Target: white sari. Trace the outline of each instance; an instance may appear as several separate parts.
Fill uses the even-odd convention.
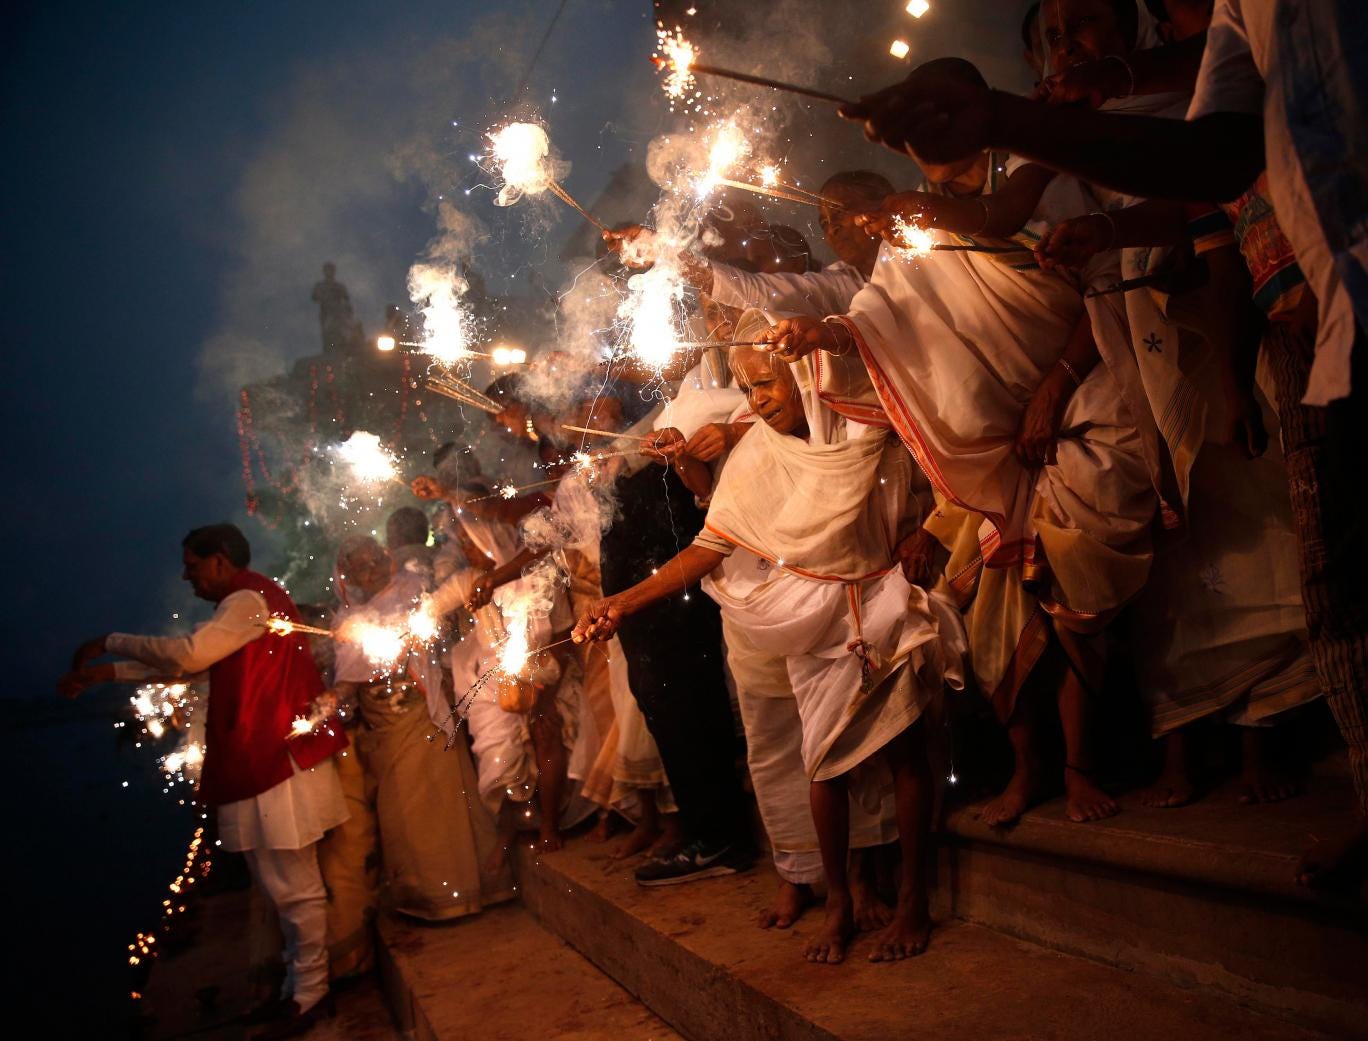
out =
[[[950,619],[934,611],[925,592],[908,584],[892,557],[909,502],[910,459],[885,430],[848,421],[820,403],[807,361],[798,366],[810,439],[780,434],[761,421],[732,450],[713,496],[701,540],[712,549],[722,544],[747,550],[773,565],[757,582],[755,572],[730,570],[714,575],[708,589],[727,619],[759,651],[784,657],[802,725],[802,761],[809,780],[827,780],[851,771],[917,720],[926,704],[941,689],[944,666],[939,628]]]

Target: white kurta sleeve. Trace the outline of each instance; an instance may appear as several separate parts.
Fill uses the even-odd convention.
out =
[[[156,675],[184,677],[202,672],[263,634],[263,624],[270,614],[264,596],[252,590],[238,590],[224,599],[210,619],[199,626],[190,634],[182,636],[140,636],[113,632],[106,640],[107,650],[151,667]],[[146,678],[119,674],[121,679]]]
[[[1190,121],[1221,111],[1261,116],[1263,111],[1265,84],[1254,59],[1245,27],[1241,5],[1230,0],[1220,0],[1215,6],[1197,79],[1187,115]]]
[[[824,270],[802,274],[784,273],[752,274],[714,261],[711,265],[713,276],[711,296],[719,303],[744,309],[750,308],[806,315],[818,318],[845,313],[864,280],[855,269],[845,264],[834,264]]]

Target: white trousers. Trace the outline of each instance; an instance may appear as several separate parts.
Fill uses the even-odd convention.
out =
[[[282,957],[286,965],[286,977],[281,996],[295,1000],[301,1012],[308,1010],[326,995],[329,986],[326,892],[319,869],[315,842],[300,849],[255,849],[244,851],[252,875],[276,908],[285,944]]]

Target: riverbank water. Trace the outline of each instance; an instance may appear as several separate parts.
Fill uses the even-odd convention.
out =
[[[72,704],[52,695],[5,700],[0,725],[5,754],[0,756],[6,823],[12,836],[4,857],[7,969],[3,976],[9,1007],[27,1013],[15,1018],[51,1037],[126,1037],[130,1017],[128,946],[136,932],[155,928],[168,885],[182,864],[195,825],[184,787],[167,794],[155,747],[134,747],[135,726],[117,729],[115,723],[130,718],[127,689],[94,689]]]

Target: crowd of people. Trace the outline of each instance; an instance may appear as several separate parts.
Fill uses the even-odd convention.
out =
[[[1364,565],[1353,536],[1368,527],[1353,458],[1362,438],[1363,198],[1357,155],[1355,25],[1313,4],[1222,1],[1118,0],[1041,0],[1021,26],[1025,55],[1041,79],[1031,100],[991,91],[969,61],[941,58],[843,112],[876,140],[915,160],[924,182],[909,192],[866,170],[838,173],[821,186],[821,227],[836,262],[820,267],[799,232],[743,215],[682,256],[643,225],[605,233],[605,247],[630,268],[675,263],[694,287],[686,350],[661,374],[613,366],[560,391],[552,408],[518,375],[489,386],[491,432],[540,459],[547,487],[506,496],[467,445],[444,444],[378,539],[356,534],[338,545],[329,641],[266,632],[265,618],[302,619],[280,586],[251,571],[248,541],[230,524],[197,529],[184,542],[185,576],[217,612],[189,637],[106,636],[82,647],[64,686],[210,672],[211,690],[201,800],[218,807],[219,842],[243,852],[281,919],[288,970],[282,997],[257,1011],[267,1037],[291,1036],[327,1010],[328,979],[366,970],[377,907],[429,920],[454,919],[515,895],[510,850],[520,832],[545,853],[581,822],[625,861],[645,887],[747,871],[764,850],[780,883],[759,924],[785,929],[820,899],[825,914],[804,950],[809,962],[840,963],[858,932],[872,932],[871,961],[903,960],[932,943],[926,872],[944,759],[946,701],[981,699],[1011,745],[1010,779],[976,810],[988,825],[1007,826],[1054,792],[1080,827],[1122,810],[1100,771],[1094,716],[1121,661],[1143,702],[1163,763],[1138,802],[1177,809],[1206,791],[1192,768],[1202,723],[1240,728],[1240,801],[1258,806],[1297,794],[1278,725],[1314,700],[1325,700],[1346,743],[1361,810],[1368,810]],[[1308,886],[1363,879],[1368,827],[1360,818],[1307,850],[1296,879]],[[379,666],[366,629],[411,625],[416,611],[437,627]],[[938,250],[909,250],[907,225],[929,229]]]

